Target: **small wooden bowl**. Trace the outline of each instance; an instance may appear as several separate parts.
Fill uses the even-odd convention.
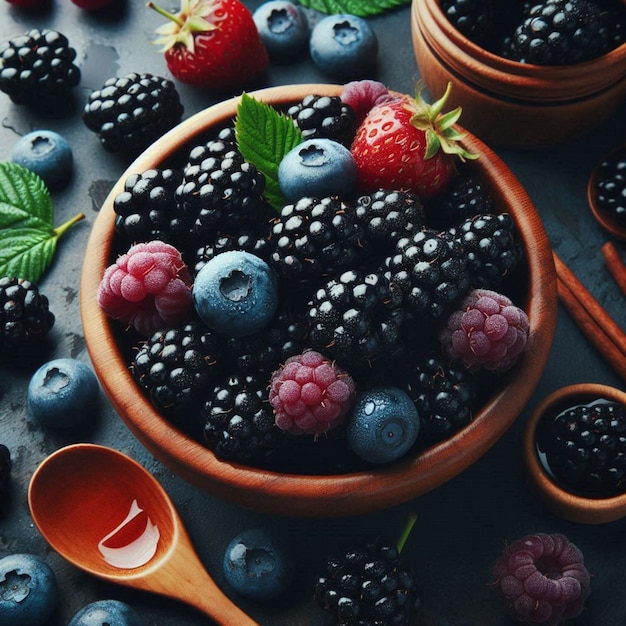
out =
[[[529,196],[505,164],[479,140],[469,134],[464,141],[466,149],[482,154],[477,163],[499,211],[511,213],[515,221],[528,264],[523,300],[518,303],[527,312],[530,322],[530,335],[527,349],[520,360],[468,426],[449,439],[426,450],[417,456],[379,469],[329,476],[283,474],[218,460],[210,450],[181,432],[155,410],[132,378],[118,341],[118,327],[102,312],[96,301],[98,285],[106,267],[113,262],[114,220],[113,200],[122,189],[128,174],[156,167],[180,153],[185,155],[201,134],[234,118],[239,99],[230,99],[195,115],[168,133],[136,159],[119,180],[104,203],[96,220],[88,243],[81,277],[81,312],[86,343],[96,372],[111,402],[131,431],[158,459],[187,481],[222,499],[253,509],[290,516],[335,517],[379,510],[411,499],[429,491],[460,473],[482,456],[503,434],[519,414],[532,394],[545,366],[555,331],[557,307],[556,278],[550,245],[541,220]],[[342,87],[335,85],[308,84],[270,88],[250,94],[271,105],[284,107],[299,101],[308,93],[338,95]]]
[[[626,228],[601,209],[597,201],[597,182],[601,165],[606,160],[610,158],[619,151],[623,151],[626,149],[625,144],[617,147],[606,155],[601,160],[594,168],[588,181],[587,190],[587,197],[589,206],[593,215],[600,225],[609,233],[618,239],[626,241]]]
[[[449,100],[450,107],[463,106],[463,126],[490,145],[516,149],[536,149],[554,146],[575,135],[588,132],[612,114],[624,100],[626,93],[626,44],[599,58],[569,66],[542,66],[511,61],[485,50],[472,42],[453,27],[440,8],[439,0],[413,0],[411,21],[413,45],[419,71],[431,94],[437,96],[444,93],[448,81],[454,84]]]
[[[523,455],[531,488],[545,504],[550,509],[556,514],[571,521],[588,524],[600,524],[614,521],[626,517],[626,494],[605,498],[588,498],[571,493],[554,482],[541,463],[536,446],[536,432],[538,424],[545,415],[556,415],[566,408],[580,404],[585,404],[601,398],[626,405],[626,392],[606,385],[589,383],[584,383],[564,387],[554,392],[544,399],[533,411],[526,425],[523,440]]]

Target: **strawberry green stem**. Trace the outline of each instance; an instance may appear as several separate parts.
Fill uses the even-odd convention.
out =
[[[176,15],[171,13],[150,1],[147,4],[147,6],[168,19],[174,22],[181,27],[185,24],[184,20],[180,17]]]
[[[415,512],[411,512],[408,519],[406,524],[397,542],[396,547],[400,555],[412,531],[414,526],[417,519],[417,515]]]
[[[73,226],[76,223],[80,221],[85,218],[85,214],[81,212],[69,220],[58,227],[54,229],[54,235],[57,239],[63,236],[67,230]]]

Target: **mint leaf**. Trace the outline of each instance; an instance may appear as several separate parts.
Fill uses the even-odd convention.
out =
[[[235,123],[235,129],[238,147],[245,160],[251,163],[265,176],[266,182],[264,195],[273,207],[279,212],[285,203],[278,181],[278,167],[284,155],[303,141],[302,132],[297,128],[292,119],[281,113],[271,106],[261,102],[244,92],[237,108],[237,113]]]
[[[343,13],[355,15],[361,17],[366,17],[379,14],[396,7],[410,4],[412,0],[369,0],[365,2],[362,0],[299,0],[299,4],[306,8],[312,9],[327,14],[339,14]]]
[[[11,162],[2,162],[0,166],[0,275],[21,278],[37,282],[51,263],[59,238],[75,223],[84,218],[82,212],[58,228],[53,228],[53,204],[48,190],[42,179],[30,170]]]

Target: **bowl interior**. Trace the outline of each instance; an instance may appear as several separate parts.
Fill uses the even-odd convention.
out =
[[[480,172],[492,195],[495,207],[513,216],[524,250],[527,265],[519,304],[528,313],[531,329],[528,348],[513,370],[503,378],[470,424],[451,438],[429,448],[414,457],[384,467],[335,475],[311,475],[285,474],[218,460],[210,450],[180,430],[155,410],[134,381],[128,369],[127,355],[119,340],[120,329],[99,308],[96,301],[98,285],[105,269],[115,258],[113,198],[122,190],[127,175],[175,162],[210,130],[235,118],[238,99],[234,98],[196,114],[165,135],[135,161],[120,178],[104,203],[94,225],[84,261],[81,282],[81,312],[86,342],[95,370],[108,397],[128,427],[147,449],[184,479],[216,496],[246,507],[276,514],[323,517],[357,514],[377,510],[406,501],[431,490],[461,472],[483,455],[502,435],[517,417],[530,397],[543,371],[554,335],[557,302],[555,273],[550,246],[541,221],[528,195],[502,161],[480,141],[468,133],[464,141],[465,148],[480,153]],[[265,89],[250,94],[270,105],[283,106],[297,102],[310,93],[338,95],[342,87],[335,85],[304,85]]]

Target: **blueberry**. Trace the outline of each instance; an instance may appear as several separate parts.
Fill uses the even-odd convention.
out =
[[[286,0],[271,0],[259,6],[253,13],[253,19],[270,58],[279,61],[295,60],[299,54],[305,49],[309,39],[309,24],[302,8]]]
[[[197,274],[192,290],[193,301],[198,315],[211,328],[222,335],[234,337],[248,335],[258,331],[268,323],[275,313],[278,302],[278,286],[276,276],[266,262],[251,253],[240,251],[228,251],[219,254],[208,261]]]
[[[343,80],[362,78],[367,75],[375,68],[378,49],[378,41],[374,32],[365,20],[357,16],[346,14],[339,14],[326,17],[319,21],[313,29],[309,44],[310,54],[314,62],[321,70],[330,75]]]
[[[285,155],[279,166],[278,177],[281,190],[286,199],[291,202],[295,202],[299,199],[306,196],[321,198],[334,195],[340,196],[349,195],[355,186],[357,174],[357,167],[350,150],[341,144],[332,140],[323,138],[305,140]]]
[[[58,598],[58,584],[53,569],[42,559],[35,554],[18,553],[6,556],[0,560],[0,623],[4,626],[40,626],[48,622],[56,606]]]
[[[249,598],[260,600],[272,598],[284,592],[292,582],[295,571],[295,566],[292,554],[285,544],[274,534],[263,528],[254,528],[242,532],[232,539],[225,551],[223,562],[223,567],[226,580],[238,593]]]
[[[123,602],[111,599],[106,599],[93,602],[85,606],[76,613],[69,622],[68,626],[143,626],[143,623],[133,608]]]
[[[365,460],[377,464],[389,463],[399,458],[409,450],[416,440],[420,424],[417,409],[408,395],[400,389],[392,387],[375,387],[361,394],[348,420],[347,431],[348,443],[355,453]]]
[[[91,417],[98,401],[99,387],[97,378],[89,366],[77,360],[68,358],[60,358],[45,363],[31,377],[27,392],[27,408],[29,417],[43,426],[53,428],[70,428]]]
[[[72,174],[73,164],[73,155],[69,144],[63,137],[54,131],[44,130],[37,130],[23,136],[14,146],[12,156],[14,162],[34,172],[44,181],[49,188],[58,188],[67,182]]]

